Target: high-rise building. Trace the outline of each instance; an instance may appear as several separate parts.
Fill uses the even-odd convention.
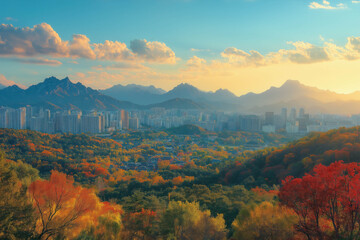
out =
[[[295,124],[297,116],[297,113],[296,108],[292,108],[290,112],[289,119],[289,121],[293,123],[294,124]]]
[[[115,128],[118,129],[122,129],[122,122],[121,115],[121,111],[117,111],[115,114],[115,119],[114,117],[115,124]]]
[[[45,121],[50,121],[51,115],[51,111],[48,109],[47,108],[44,112],[44,115]]]
[[[299,118],[299,122],[298,120],[299,124],[298,123],[299,129],[298,127],[299,131],[300,132],[307,132],[307,122],[305,117],[301,117],[303,118]]]
[[[60,112],[56,112],[55,114],[54,121],[54,128],[55,132],[61,132],[62,130],[63,117],[61,113]]]
[[[26,108],[22,107],[23,108],[13,109],[9,109],[8,120],[8,128],[19,129],[25,129],[26,127]]]
[[[121,117],[122,125],[122,129],[129,129],[129,113],[127,111],[123,110],[121,110]]]
[[[264,125],[274,125],[274,112],[266,112],[265,115],[265,120]]]
[[[300,108],[299,113],[299,118],[303,118],[305,114],[305,112],[304,108]]]
[[[281,118],[281,126],[280,128],[282,129],[286,129],[287,117],[287,108],[282,108],[281,111],[281,116],[280,114]]]
[[[7,128],[8,126],[8,109],[6,108],[0,108],[0,128]]]
[[[33,116],[33,108],[29,105],[27,105],[26,108],[26,128],[30,128],[30,123],[31,119]]]
[[[80,125],[81,113],[74,113],[72,114],[63,116],[62,119],[62,124],[61,131],[64,133],[80,133],[81,131]]]
[[[137,130],[139,127],[139,121],[137,117],[133,117],[135,118],[130,118],[129,121],[129,128],[135,130]]]
[[[44,117],[32,117],[30,120],[30,127],[29,125],[30,130],[45,132],[44,126],[45,121]]]
[[[87,116],[82,116],[81,119],[81,132],[88,133],[94,133],[94,134],[103,132],[104,130],[105,124],[105,120],[104,116],[100,115],[89,115]]]
[[[241,131],[260,131],[261,129],[261,124],[260,117],[259,117],[255,115],[250,115],[246,116],[239,116],[239,127]]]

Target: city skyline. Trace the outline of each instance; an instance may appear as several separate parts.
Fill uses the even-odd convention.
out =
[[[15,82],[23,86],[29,86],[52,74],[61,78],[67,76],[74,80],[97,89],[103,89],[118,84],[129,84],[152,85],[168,90],[183,82],[188,83],[205,91],[213,91],[220,88],[226,88],[238,95],[250,92],[261,92],[273,86],[278,86],[289,79],[298,80],[305,84],[340,93],[349,93],[360,88],[357,77],[360,55],[360,33],[352,26],[360,20],[358,12],[360,5],[357,1],[314,1],[295,1],[233,0],[211,1],[193,0],[115,1],[102,1],[63,1],[61,5],[42,1],[36,6],[26,1],[15,1],[3,3],[0,21],[0,83],[9,85]]]
[[[203,110],[168,109],[157,107],[145,110],[131,110],[127,111],[123,109],[115,111],[105,111],[57,110],[53,111],[39,107],[28,105],[26,107],[16,108],[0,107],[0,128],[7,128],[20,130],[25,129],[42,132],[50,134],[64,134],[68,133],[77,134],[83,133],[88,134],[112,134],[119,131],[123,132],[136,131],[156,131],[187,126],[196,126],[211,132],[215,132],[230,131],[235,132],[242,131],[247,132],[270,133],[285,133],[291,135],[305,135],[311,132],[324,132],[342,127],[353,127],[359,125],[360,121],[360,115],[356,114],[349,116],[345,116],[330,114],[308,114],[304,108],[282,108],[277,112],[269,111],[258,114],[231,113],[227,113],[215,111]]]

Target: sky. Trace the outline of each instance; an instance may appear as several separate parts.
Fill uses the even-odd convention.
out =
[[[24,87],[43,81],[46,77],[53,76],[60,78],[68,76],[74,82],[79,82],[97,89],[104,89],[117,84],[131,84],[152,85],[168,90],[181,83],[188,83],[202,90],[214,91],[220,88],[228,89],[238,95],[250,92],[261,92],[273,86],[279,86],[289,79],[298,80],[304,84],[341,93],[349,93],[360,89],[360,1],[352,0],[155,0],[48,0],[27,1],[28,0],[1,1],[0,16],[0,84],[5,85],[17,84]]]

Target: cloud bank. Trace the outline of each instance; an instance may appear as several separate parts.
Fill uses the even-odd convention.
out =
[[[103,43],[91,43],[87,36],[80,34],[73,34],[71,41],[64,41],[54,29],[48,23],[41,23],[31,28],[27,27],[21,29],[10,24],[0,24],[0,56],[32,57],[37,56],[49,56],[59,58],[76,58],[93,59],[113,61],[130,61],[145,62],[163,64],[171,64],[176,63],[177,59],[174,52],[164,43],[155,41],[151,42],[144,39],[131,41],[130,48],[124,43],[116,41],[106,41]]]
[[[294,48],[290,49],[281,49],[276,52],[271,52],[265,55],[262,54],[254,50],[247,52],[233,47],[227,48],[220,55],[225,59],[227,63],[235,64],[242,67],[249,66],[264,66],[272,64],[284,63],[307,64],[338,60],[356,60],[360,59],[360,37],[348,37],[347,42],[345,46],[339,46],[330,42],[325,42],[323,46],[317,46],[310,43],[300,41],[296,42],[287,42]]]

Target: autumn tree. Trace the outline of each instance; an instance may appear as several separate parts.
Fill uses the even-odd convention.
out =
[[[246,208],[242,209],[232,225],[234,232],[233,239],[254,240],[265,240],[292,239],[294,231],[293,230],[293,226],[297,219],[296,215],[291,211],[287,208],[275,205],[269,202],[264,202],[259,205],[254,207],[249,206]]]
[[[198,203],[192,202],[179,202],[171,201],[169,205],[162,217],[160,225],[161,230],[163,235],[169,239],[176,239],[185,240],[190,239],[212,239],[217,240],[226,239],[226,235],[227,231],[225,227],[225,222],[221,214],[216,216],[217,217],[212,217],[209,210],[201,211]]]
[[[38,219],[36,225],[36,239],[46,239],[53,238],[57,236],[65,236],[68,238],[73,237],[88,226],[92,226],[99,231],[101,224],[106,228],[109,222],[117,224],[117,219],[122,211],[120,207],[115,207],[106,202],[102,203],[95,194],[92,189],[83,188],[78,186],[74,186],[74,182],[73,178],[69,177],[65,174],[53,171],[49,180],[38,180],[32,183],[29,187],[29,192],[33,200],[33,203],[37,213]],[[113,214],[114,221],[109,218],[103,218],[108,214]]]
[[[138,212],[131,212],[125,215],[124,220],[124,230],[122,234],[124,239],[155,239],[157,234],[159,233],[158,224],[158,220],[159,218],[156,212],[149,209],[143,209]]]
[[[82,231],[76,238],[76,240],[88,240],[92,239],[113,240],[117,240],[122,239],[122,235],[123,225],[121,217],[122,210],[120,206],[108,203],[107,201],[103,203],[98,205],[97,209],[93,211],[90,215],[92,220],[90,224],[84,229]]]
[[[35,226],[35,221],[33,215],[33,210],[32,205],[26,193],[27,191],[27,186],[26,184],[29,179],[37,178],[37,171],[33,169],[28,165],[20,162],[17,163],[5,160],[3,153],[0,151],[0,239],[26,239],[31,237]]]
[[[351,163],[345,164],[341,162],[335,162],[329,166],[317,165],[311,174],[307,174],[301,178],[295,178],[289,177],[285,180],[279,194],[280,199],[282,204],[292,209],[298,216],[298,222],[295,224],[296,230],[306,235],[307,239],[359,239],[360,235],[359,226],[360,228],[360,165],[357,163]]]

